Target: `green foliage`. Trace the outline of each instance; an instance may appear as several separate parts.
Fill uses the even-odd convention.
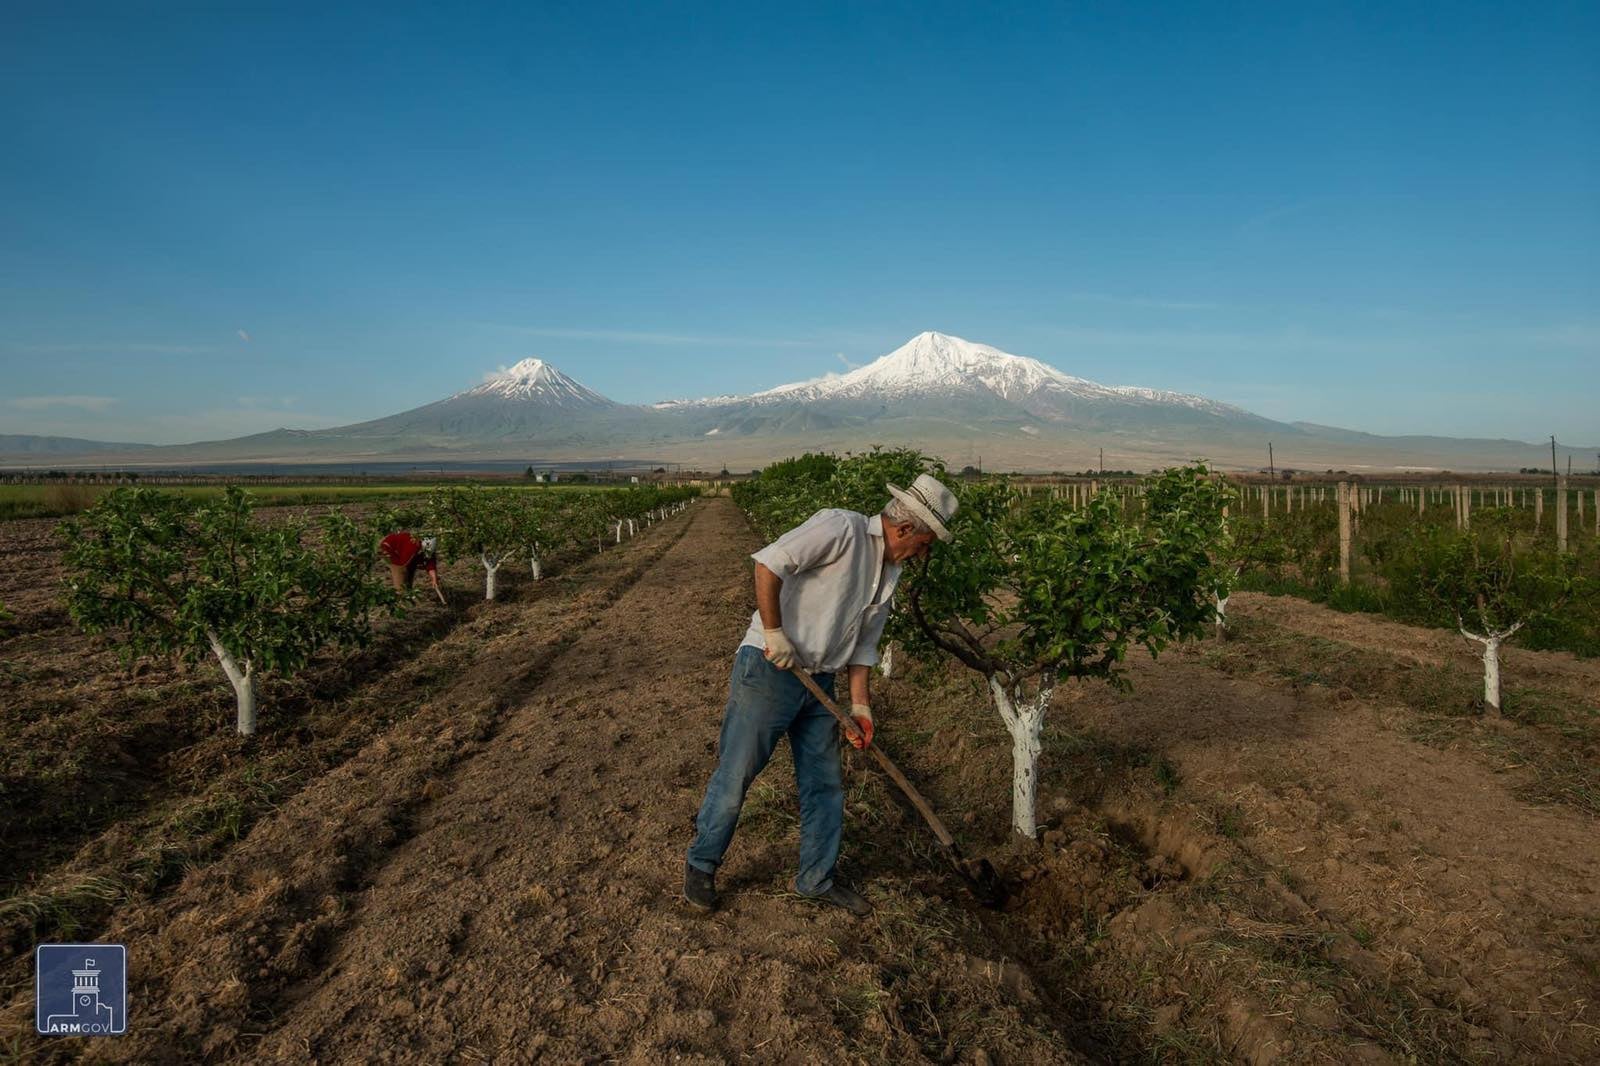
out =
[[[1348,586],[1338,582],[1337,508],[1330,501],[1287,513],[1275,513],[1265,526],[1255,514],[1231,521],[1236,541],[1255,537],[1260,547],[1245,561],[1239,584],[1252,590],[1310,598],[1338,610],[1380,613],[1407,623],[1454,629],[1458,626],[1456,596],[1435,586],[1442,567],[1450,562],[1458,576],[1475,549],[1484,572],[1516,573],[1519,584],[1540,581],[1558,587],[1570,580],[1572,589],[1556,609],[1532,610],[1514,640],[1531,649],[1567,650],[1582,655],[1600,655],[1600,597],[1588,590],[1600,589],[1600,542],[1574,523],[1565,560],[1557,557],[1553,521],[1548,503],[1542,525],[1535,527],[1533,507],[1524,504],[1525,489],[1513,490],[1514,507],[1485,506],[1482,490],[1471,512],[1469,531],[1458,530],[1452,506],[1432,500],[1420,516],[1414,501],[1387,500],[1367,504],[1353,524],[1352,547],[1354,573]],[[1466,599],[1461,619],[1474,617],[1476,598]],[[1444,553],[1453,545],[1457,554],[1452,563]]]
[[[1147,512],[1141,521],[1130,515],[1118,492],[1102,492],[1080,508],[1055,497],[1019,497],[1001,480],[963,485],[952,545],[936,553],[910,579],[910,604],[923,640],[1011,688],[1030,678],[1098,677],[1120,683],[1119,667],[1130,645],[1141,645],[1154,654],[1174,640],[1197,635],[1214,619],[1213,590],[1220,579],[1217,555],[1222,536],[1222,508],[1230,496],[1205,467],[1199,465],[1160,472],[1143,481]]]
[[[808,453],[799,457],[772,464],[750,479],[734,484],[730,490],[733,500],[748,516],[760,534],[769,541],[797,525],[826,504],[820,502],[830,497],[829,484],[838,466],[838,459],[832,455]]]
[[[373,611],[394,606],[394,593],[372,577],[377,552],[369,532],[343,514],[327,513],[314,526],[299,520],[269,525],[255,518],[251,497],[232,486],[219,497],[198,502],[149,488],[114,488],[78,518],[62,523],[68,613],[87,632],[116,631],[126,655],[177,654],[197,661],[212,651],[211,639],[249,668],[290,674],[304,667],[319,649],[329,644],[359,646],[370,640]]]
[[[481,557],[495,565],[507,555],[522,548],[527,542],[523,535],[520,495],[510,488],[490,488],[475,484],[441,486],[430,495],[428,503],[428,527],[439,532],[439,552],[445,559],[455,559],[467,554]]]
[[[842,508],[870,515],[878,514],[890,498],[884,487],[888,482],[904,487],[925,471],[943,479],[945,472],[943,464],[913,449],[874,449],[868,452],[837,457],[829,454],[811,453],[770,465],[754,477],[734,485],[731,491],[735,503],[745,511],[760,534],[770,540],[802,523],[819,509]]]
[[[618,520],[639,520],[650,512],[695,496],[693,488],[645,486],[626,489],[578,493],[532,493],[506,486],[492,487],[469,484],[438,487],[429,499],[427,526],[438,533],[440,553],[449,560],[466,555],[478,557],[491,575],[486,578],[486,593],[493,599],[493,572],[511,554],[547,553],[566,545],[602,542]]]
[[[1233,489],[1200,464],[1163,471],[1142,481],[1143,518],[1120,492],[1105,490],[1081,508],[1049,495],[1025,495],[1001,478],[962,480],[953,486],[961,506],[950,528],[954,538],[904,579],[907,592],[885,632],[916,650],[943,649],[979,671],[1012,682],[1039,675],[1115,677],[1130,642],[1158,650],[1171,640],[1196,633],[1213,618],[1212,593],[1229,579],[1219,565],[1224,537],[1223,507],[1233,500]],[[878,450],[843,458],[811,454],[773,465],[732,491],[763,536],[774,538],[824,507],[843,507],[874,515],[887,500],[884,483],[909,484],[922,471],[944,477],[944,465],[912,449]]]
[[[1483,512],[1469,531],[1441,530],[1407,540],[1389,564],[1391,589],[1401,596],[1433,608],[1437,621],[1459,625],[1485,635],[1524,626],[1557,612],[1585,586],[1576,557],[1519,544],[1512,516]]]

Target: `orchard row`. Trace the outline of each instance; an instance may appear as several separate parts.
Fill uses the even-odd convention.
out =
[[[462,486],[437,489],[423,508],[384,509],[362,520],[333,509],[312,521],[297,518],[268,522],[257,515],[252,495],[232,486],[215,499],[200,499],[148,488],[117,488],[60,528],[65,541],[66,597],[70,616],[85,631],[110,633],[127,656],[172,655],[196,661],[213,656],[235,691],[239,733],[255,732],[259,683],[263,673],[296,674],[324,647],[359,648],[371,642],[376,615],[400,611],[408,600],[383,577],[377,547],[381,537],[403,527],[434,534],[445,558],[476,557],[486,569],[486,596],[493,599],[497,568],[515,553],[529,558],[537,580],[540,555],[604,542],[687,507],[697,490],[646,488],[578,493],[529,493],[514,489]]]

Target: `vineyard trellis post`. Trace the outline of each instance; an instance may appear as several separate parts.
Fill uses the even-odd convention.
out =
[[[1337,488],[1337,505],[1339,513],[1339,557],[1340,579],[1342,585],[1348,585],[1350,581],[1351,513],[1350,500],[1350,485],[1346,482],[1339,482]]]
[[[1557,549],[1558,553],[1566,554],[1568,548],[1568,512],[1567,499],[1568,493],[1567,480],[1566,476],[1557,476],[1557,493],[1555,521]]]

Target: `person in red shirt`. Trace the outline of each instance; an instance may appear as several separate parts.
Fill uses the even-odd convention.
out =
[[[446,602],[439,585],[437,574],[437,555],[435,538],[429,537],[418,539],[408,531],[399,531],[386,536],[380,543],[380,551],[390,564],[391,578],[397,591],[404,592],[413,586],[415,575],[419,568],[428,571],[432,587],[442,604]]]

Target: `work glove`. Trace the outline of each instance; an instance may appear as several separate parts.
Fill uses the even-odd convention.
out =
[[[863,750],[871,744],[874,733],[874,723],[871,709],[869,705],[860,703],[853,703],[851,707],[851,717],[860,731],[860,736],[849,736],[849,742],[858,750]]]
[[[788,670],[794,668],[798,662],[796,650],[783,631],[781,627],[763,629],[765,641],[765,655],[774,666],[781,670]]]

